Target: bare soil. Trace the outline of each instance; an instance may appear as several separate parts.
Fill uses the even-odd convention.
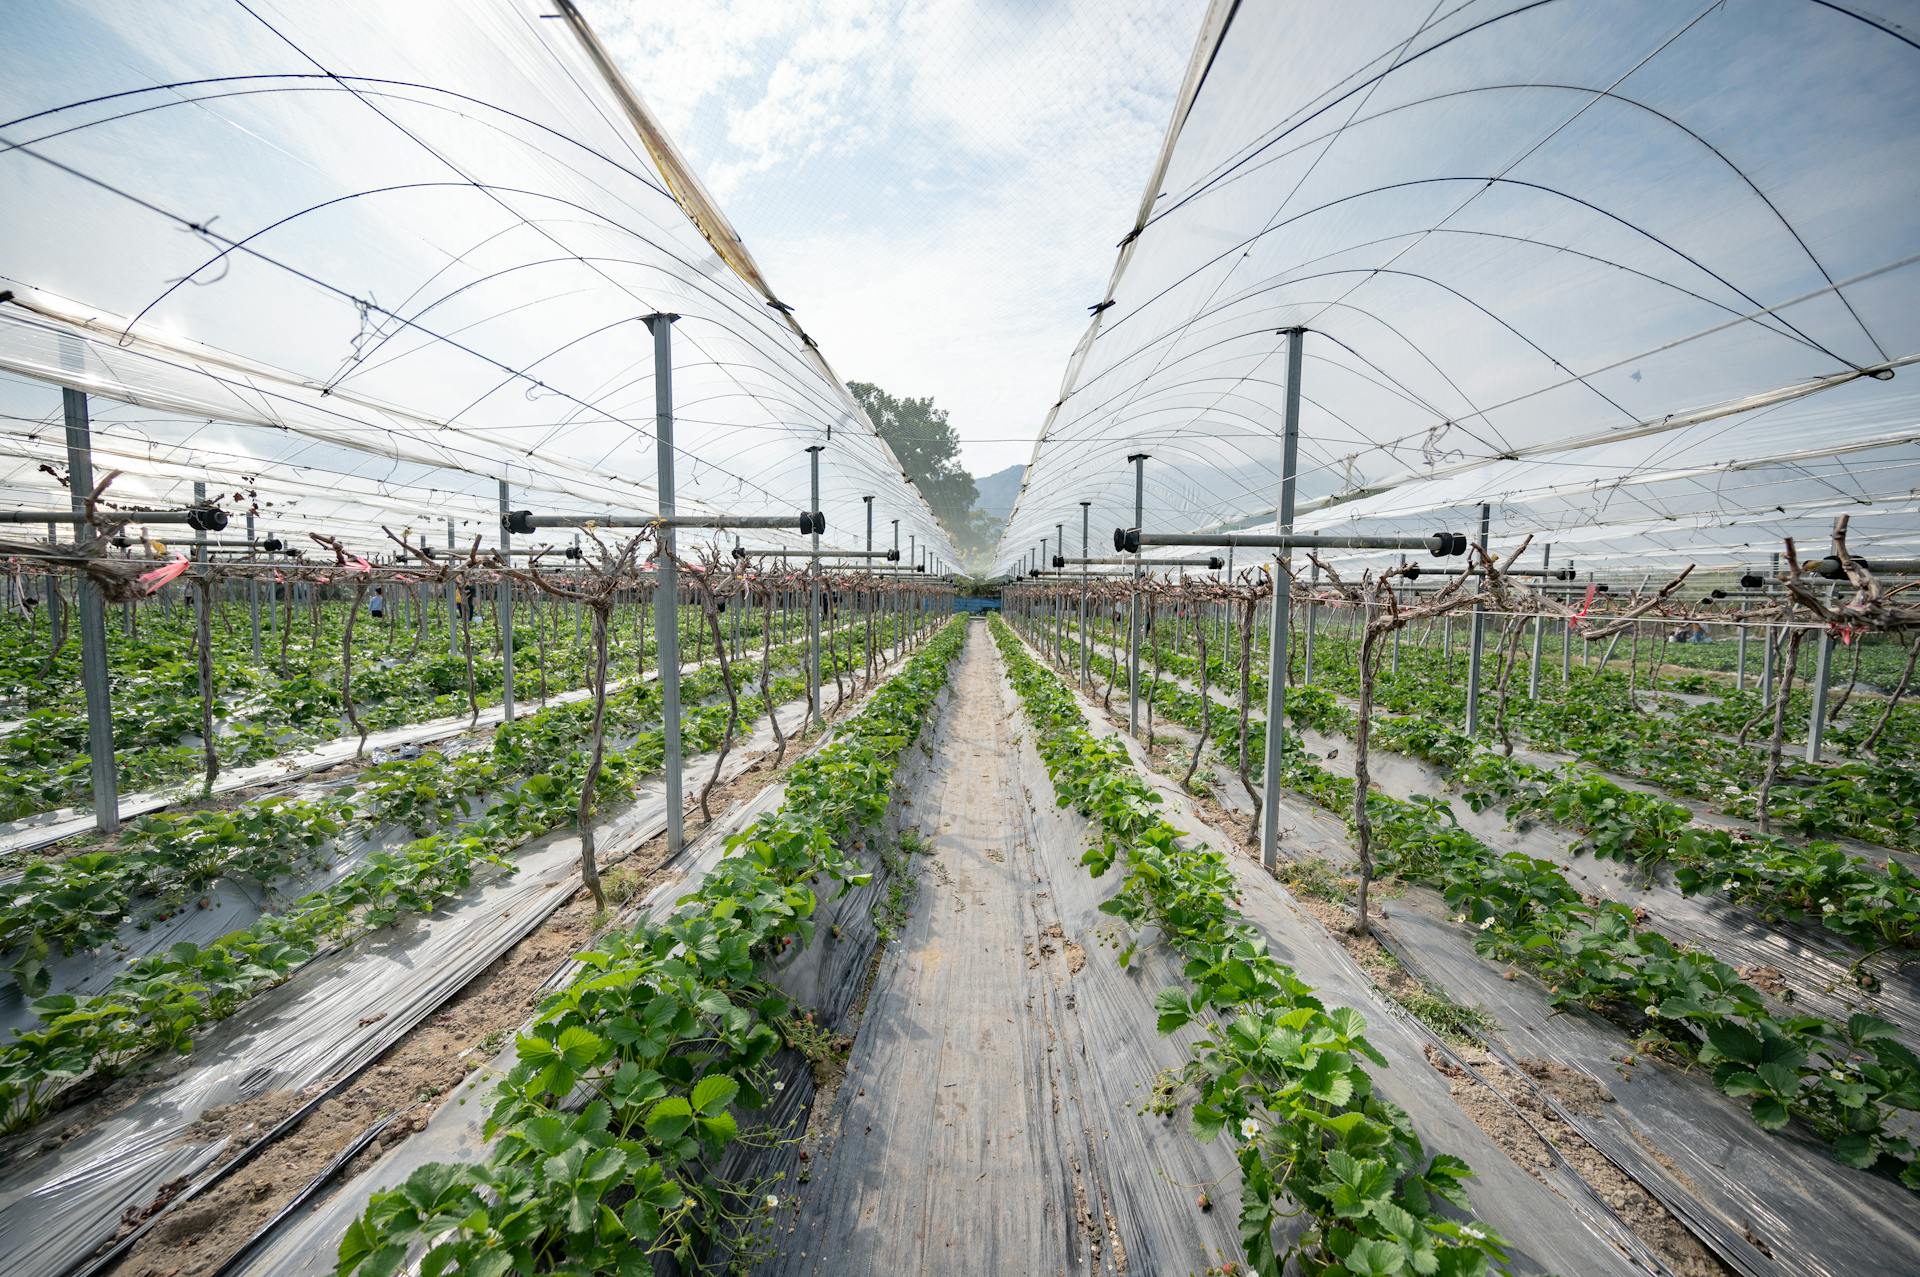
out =
[[[1645,1189],[1570,1128],[1534,1089],[1543,1078],[1552,1079],[1548,1089],[1565,1104],[1558,1088],[1567,1084],[1563,1067],[1529,1059],[1520,1062],[1527,1077],[1520,1076],[1484,1048],[1464,1048],[1457,1053],[1472,1071],[1471,1075],[1429,1047],[1428,1060],[1446,1077],[1457,1104],[1519,1165],[1541,1178],[1555,1155],[1567,1163],[1648,1246],[1655,1251],[1677,1277],[1729,1277],[1733,1272]],[[1600,1104],[1586,1088],[1605,1096],[1591,1080],[1576,1074],[1575,1096],[1582,1104]]]

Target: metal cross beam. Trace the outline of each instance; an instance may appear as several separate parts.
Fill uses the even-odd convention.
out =
[[[1115,528],[1114,547],[1117,552],[1132,554],[1147,546],[1176,546],[1218,548],[1295,549],[1340,549],[1425,550],[1436,558],[1466,554],[1466,538],[1464,533],[1437,532],[1426,536],[1354,536],[1305,533],[1255,534],[1178,533],[1152,532],[1137,528]]]

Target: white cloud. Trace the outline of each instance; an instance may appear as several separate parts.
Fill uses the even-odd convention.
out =
[[[1060,0],[1044,7],[977,0],[916,0],[889,10],[840,0],[805,3],[684,3],[673,6],[595,7],[590,16],[726,209],[765,271],[843,376],[878,382],[896,393],[935,396],[968,442],[966,461],[978,473],[1026,460],[1091,304],[1098,300],[1157,147],[1204,7],[1202,0]]]

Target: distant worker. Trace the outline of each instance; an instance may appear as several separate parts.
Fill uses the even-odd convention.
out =
[[[376,619],[381,618],[384,614],[385,601],[381,587],[376,586],[368,600],[368,608],[370,616]]]

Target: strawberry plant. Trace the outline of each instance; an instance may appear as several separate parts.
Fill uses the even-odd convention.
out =
[[[1191,1121],[1196,1138],[1236,1135],[1242,1185],[1241,1240],[1251,1271],[1276,1277],[1292,1262],[1314,1274],[1483,1273],[1505,1266],[1505,1241],[1484,1228],[1442,1214],[1439,1203],[1470,1211],[1464,1184],[1472,1172],[1458,1157],[1428,1154],[1404,1112],[1376,1095],[1367,1066],[1387,1063],[1364,1037],[1365,1019],[1350,1007],[1328,1010],[1292,970],[1271,956],[1263,935],[1237,914],[1235,878],[1220,852],[1188,844],[1160,813],[1158,796],[1136,772],[1120,742],[1093,738],[1070,693],[996,616],[991,623],[1061,804],[1074,806],[1093,823],[1097,836],[1083,858],[1095,877],[1121,867],[1120,889],[1101,908],[1143,930],[1151,926],[1183,958],[1190,989],[1166,989],[1156,1000],[1158,1031],[1168,1034],[1193,1023],[1202,1029],[1181,1078],[1194,1097]],[[1273,1242],[1282,1219],[1302,1213],[1313,1222],[1284,1253]],[[1120,955],[1131,962],[1137,938]]]
[[[1920,1057],[1898,1040],[1895,1027],[1872,1016],[1854,1016],[1843,1026],[1815,1016],[1775,1017],[1763,996],[1728,965],[1642,927],[1627,904],[1587,900],[1551,862],[1514,853],[1497,854],[1459,827],[1447,805],[1433,798],[1397,799],[1375,792],[1367,798],[1380,871],[1437,888],[1472,932],[1477,949],[1540,974],[1557,1004],[1583,1004],[1636,1030],[1658,1024],[1675,1052],[1715,1067],[1715,1082],[1729,1096],[1748,1100],[1756,1122],[1771,1130],[1796,1117],[1828,1141],[1837,1159],[1896,1176],[1908,1187],[1920,1192],[1920,1152],[1908,1132],[1920,1099]],[[1765,883],[1780,902],[1797,890],[1790,877],[1766,867],[1764,850],[1798,852],[1783,842],[1697,827],[1679,831],[1668,856],[1700,856],[1704,873],[1692,885]],[[1828,870],[1861,894],[1865,910],[1850,915],[1840,906],[1821,915],[1866,935],[1888,926],[1911,938],[1914,875],[1898,867],[1873,880],[1876,868],[1839,857]],[[1345,818],[1351,812],[1353,782],[1323,770],[1296,742],[1288,744],[1283,773],[1286,785]],[[1155,690],[1165,714],[1190,724],[1225,707],[1202,706],[1197,697],[1165,683]],[[1732,1029],[1764,1043],[1788,1044],[1740,1069],[1720,1069],[1731,1056],[1717,1043],[1745,1043]],[[1749,875],[1719,876],[1717,859],[1735,847],[1758,853]],[[1512,785],[1515,795],[1538,778],[1488,767],[1480,774],[1487,785]],[[1865,916],[1877,898],[1892,904],[1885,919]],[[1766,1082],[1759,1091],[1747,1073]]]
[[[145,819],[129,831],[125,850],[34,866],[0,909],[0,936],[15,953],[14,977],[30,996],[46,992],[46,961],[55,946],[82,948],[111,940],[136,897],[177,898],[231,872],[267,882],[331,841],[349,821],[404,824],[418,835],[438,823],[446,832],[419,836],[397,851],[375,851],[340,881],[205,947],[176,945],[164,955],[135,962],[99,996],[41,998],[31,1005],[42,1024],[0,1049],[0,1122],[11,1131],[40,1118],[82,1077],[111,1075],[154,1051],[190,1052],[198,1026],[226,1017],[247,997],[285,978],[323,943],[342,943],[410,914],[427,913],[466,887],[482,863],[511,869],[502,855],[527,839],[573,822],[587,765],[578,705],[554,705],[518,720],[490,752],[449,759],[438,752],[369,768],[356,815],[344,797],[309,802],[275,797],[225,810],[172,813]],[[630,745],[605,757],[595,790],[607,802],[631,798],[642,777],[658,772],[665,756],[660,729],[637,726],[658,714],[658,690],[644,685],[632,689],[618,721],[636,732]],[[682,685],[692,689],[682,723],[683,743],[692,753],[714,748],[725,728],[726,710],[693,703],[713,691],[715,675],[702,669]],[[473,799],[491,794],[486,810],[473,814]]]
[[[417,1250],[422,1274],[563,1271],[586,1274],[649,1271],[656,1258],[695,1268],[716,1241],[736,1246],[762,1219],[747,1188],[711,1178],[711,1162],[742,1136],[740,1117],[765,1108],[772,1094],[771,1061],[795,1008],[757,974],[766,955],[811,941],[817,881],[836,882],[842,892],[868,879],[842,847],[885,812],[899,756],[917,738],[963,636],[952,621],[818,751],[793,766],[781,806],[728,840],[726,856],[665,921],[614,934],[578,956],[584,972],[545,1002],[516,1045],[516,1064],[495,1090],[482,1160],[422,1167],[398,1188],[379,1190],[339,1243],[338,1277],[397,1272]]]

